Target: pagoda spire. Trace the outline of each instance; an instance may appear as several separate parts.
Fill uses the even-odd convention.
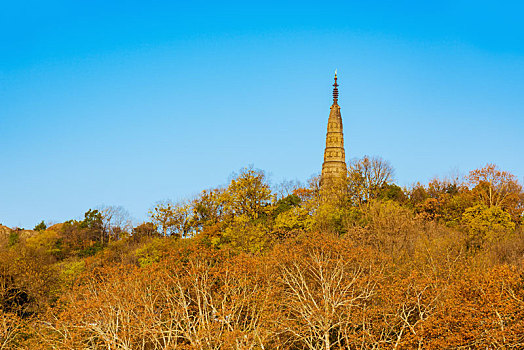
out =
[[[335,179],[347,176],[347,166],[345,160],[345,155],[342,118],[341,119],[340,107],[338,104],[339,91],[338,93],[337,70],[335,73],[333,88],[333,103],[330,108],[330,112],[328,120],[326,139],[326,145],[324,155],[324,160],[322,168],[321,182],[322,186],[327,183]]]
[[[333,87],[333,103],[334,105],[338,105],[338,86],[339,86],[337,82],[337,70],[335,70],[334,82]]]

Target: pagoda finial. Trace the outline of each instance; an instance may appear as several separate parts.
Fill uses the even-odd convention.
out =
[[[334,79],[335,81],[333,85],[334,86],[333,93],[333,104],[336,105],[338,104],[338,87],[339,85],[337,83],[337,70],[335,70],[335,74]]]

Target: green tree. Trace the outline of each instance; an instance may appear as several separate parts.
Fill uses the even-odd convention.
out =
[[[92,232],[93,235],[98,235],[98,240],[102,245],[107,240],[105,239],[107,235],[104,229],[103,220],[103,215],[99,210],[95,210],[89,209],[84,215],[84,220],[79,223],[79,227],[82,229],[86,229]]]
[[[291,194],[287,196],[283,198],[282,198],[276,202],[274,212],[275,215],[278,215],[289,210],[297,207],[300,206],[301,201],[302,201],[300,197],[294,194]]]
[[[407,198],[407,197],[402,188],[395,184],[384,184],[380,189],[377,194],[377,197],[382,200],[393,200],[402,203],[406,202]]]
[[[36,231],[44,231],[47,227],[47,226],[44,222],[43,220],[38,224],[34,227],[35,232]]]

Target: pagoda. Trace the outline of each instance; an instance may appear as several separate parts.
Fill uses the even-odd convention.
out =
[[[322,185],[337,179],[344,178],[347,174],[347,166],[345,160],[345,154],[343,132],[343,125],[341,116],[340,107],[338,104],[338,94],[337,73],[335,70],[333,94],[333,103],[330,108],[330,112],[328,120],[326,139],[326,144],[324,154],[324,160],[322,168],[321,181]]]

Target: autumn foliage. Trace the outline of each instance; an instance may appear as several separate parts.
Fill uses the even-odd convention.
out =
[[[328,189],[314,177],[307,186],[292,182],[271,186],[263,172],[250,168],[243,169],[227,186],[206,190],[196,197],[182,202],[158,202],[149,212],[150,221],[132,227],[122,207],[106,207],[88,211],[83,218],[48,227],[42,222],[36,230],[0,229],[0,349],[401,349],[524,349],[524,233],[523,228],[524,192],[516,177],[491,165],[470,172],[465,178],[437,179],[405,189],[393,184],[392,167],[383,159],[366,157],[349,165],[348,176]]]

